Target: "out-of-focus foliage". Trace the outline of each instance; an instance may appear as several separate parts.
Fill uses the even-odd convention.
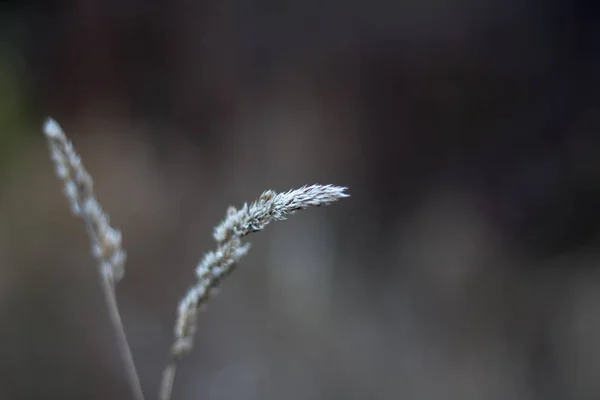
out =
[[[6,174],[12,163],[19,155],[18,147],[24,136],[24,131],[28,125],[26,121],[28,114],[26,108],[26,95],[25,82],[22,78],[23,68],[23,64],[15,52],[9,46],[3,45],[0,41],[0,180]]]

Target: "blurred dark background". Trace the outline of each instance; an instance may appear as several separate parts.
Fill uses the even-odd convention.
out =
[[[482,0],[264,1],[117,0],[32,1],[0,0],[0,399],[128,399],[129,393],[107,316],[83,224],[71,215],[54,174],[40,128],[49,114],[65,128],[94,178],[98,197],[123,235],[129,256],[126,277],[117,289],[122,312],[147,399],[154,399],[171,340],[176,305],[194,279],[193,269],[203,252],[213,247],[210,233],[229,205],[254,199],[265,189],[284,190],[311,182],[348,185],[352,197],[332,207],[306,211],[249,238],[254,248],[202,316],[195,353],[180,366],[174,399],[600,399],[600,251],[600,4],[594,1]]]

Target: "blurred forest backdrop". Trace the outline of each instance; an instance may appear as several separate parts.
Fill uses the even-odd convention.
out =
[[[108,320],[83,224],[71,215],[51,165],[40,129],[45,115],[57,119],[74,142],[95,180],[98,196],[124,237],[129,266],[118,290],[123,316],[148,400],[154,398],[170,344],[176,304],[194,278],[193,270],[202,253],[212,248],[211,229],[223,216],[227,206],[255,199],[263,189],[283,190],[309,183],[330,183],[348,186],[352,197],[328,208],[307,211],[250,238],[252,251],[202,316],[195,353],[181,365],[173,399],[457,399],[600,399],[600,4],[591,0],[384,0],[358,1],[330,0],[116,0],[0,1],[0,399],[128,399],[129,392]]]

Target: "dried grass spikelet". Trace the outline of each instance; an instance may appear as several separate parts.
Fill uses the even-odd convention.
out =
[[[281,193],[277,193],[270,190],[263,193],[256,202],[249,205],[245,204],[240,210],[230,207],[227,212],[225,219],[215,228],[213,236],[217,243],[217,249],[205,254],[196,268],[197,282],[190,289],[179,305],[177,319],[175,327],[175,339],[172,349],[172,358],[180,358],[192,350],[196,324],[197,314],[215,292],[223,278],[232,272],[238,262],[249,250],[250,244],[242,244],[242,238],[250,233],[260,231],[271,222],[284,220],[290,215],[300,210],[315,206],[324,206],[349,195],[345,193],[346,188],[332,185],[311,185]]]
[[[84,220],[91,242],[93,256],[98,261],[103,273],[109,275],[111,282],[117,282],[123,277],[126,254],[122,247],[122,236],[120,231],[110,226],[109,218],[97,200],[93,190],[93,180],[83,165],[71,142],[67,138],[65,134],[56,121],[49,118],[44,125],[44,132],[49,144],[52,160],[55,165],[56,173],[59,179],[64,182],[64,193],[70,203],[72,212]]]

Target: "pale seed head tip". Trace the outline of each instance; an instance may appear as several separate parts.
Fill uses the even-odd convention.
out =
[[[44,133],[49,137],[57,137],[62,135],[63,134],[62,130],[57,122],[53,119],[49,117],[45,120],[44,125]]]

